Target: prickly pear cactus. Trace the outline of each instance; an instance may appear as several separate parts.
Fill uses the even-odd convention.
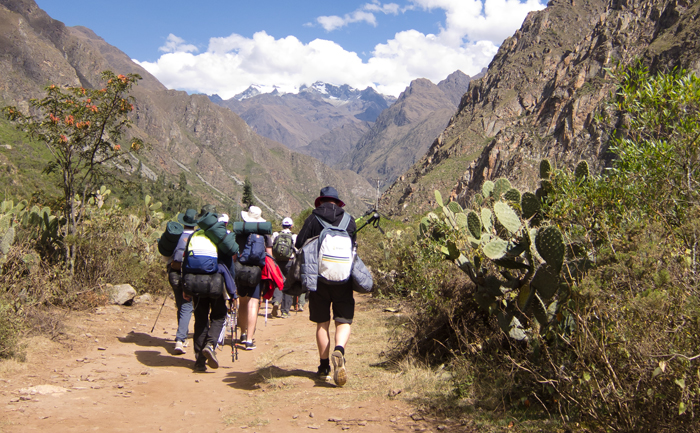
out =
[[[15,232],[14,227],[10,227],[4,234],[0,242],[0,252],[3,255],[7,255],[9,252],[11,247],[15,240]]]
[[[542,160],[541,160],[539,169],[540,179],[549,179],[552,170],[552,166],[549,160],[548,159],[544,159]]]
[[[433,236],[445,258],[452,261],[467,274],[477,287],[475,299],[480,306],[493,314],[497,314],[504,331],[512,338],[526,339],[531,331],[528,324],[538,322],[541,329],[551,322],[550,317],[558,307],[558,296],[567,282],[561,275],[565,257],[566,246],[561,230],[553,225],[541,226],[545,218],[543,200],[553,189],[552,164],[544,159],[540,165],[541,182],[537,193],[519,191],[505,178],[484,182],[481,191],[464,210],[457,202],[444,203],[440,194],[436,190],[436,201],[444,217],[427,216],[421,220],[420,228],[422,233]],[[451,231],[457,232],[457,242],[453,236],[444,236]]]
[[[588,163],[584,160],[579,162],[575,169],[575,176],[578,181],[585,180],[590,176],[590,171]]]

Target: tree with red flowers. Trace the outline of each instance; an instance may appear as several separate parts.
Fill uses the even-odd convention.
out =
[[[64,214],[67,222],[62,230],[65,236],[65,258],[72,275],[74,270],[75,252],[71,238],[75,236],[82,217],[86,199],[99,185],[108,168],[129,166],[129,152],[137,152],[144,147],[143,141],[135,136],[125,140],[125,133],[132,123],[128,116],[134,109],[134,98],[128,94],[133,85],[142,78],[137,74],[117,75],[110,71],[105,71],[100,75],[105,87],[98,89],[79,87],[63,87],[52,85],[46,87],[47,95],[42,99],[30,99],[31,113],[26,115],[14,106],[3,107],[3,114],[20,129],[28,133],[32,138],[45,143],[53,158],[44,169],[45,173],[57,172],[61,174],[64,199]]]

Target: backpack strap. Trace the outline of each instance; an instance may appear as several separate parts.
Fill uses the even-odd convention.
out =
[[[351,219],[350,215],[346,212],[345,212],[341,221],[336,227],[337,227],[342,230],[346,230],[348,226]],[[315,215],[317,219],[323,227],[323,228],[327,228],[332,227],[332,224],[331,224],[318,216],[319,215]]]
[[[199,231],[198,230],[194,230],[189,236],[186,243],[185,249],[183,253],[183,258],[181,266],[180,273],[181,275],[184,274],[184,270],[188,261],[188,253],[191,239],[195,232]]]

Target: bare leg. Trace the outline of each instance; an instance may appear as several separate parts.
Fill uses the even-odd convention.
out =
[[[259,310],[260,304],[260,300],[253,298],[246,298],[249,300],[246,307],[243,307],[243,310],[247,310],[246,315],[247,332],[247,337],[249,341],[252,341],[255,333]]]
[[[330,339],[330,333],[329,331],[330,321],[327,322],[317,323],[316,338],[320,359],[329,359]]]
[[[349,339],[351,332],[351,325],[346,323],[340,323],[336,321],[335,324],[336,325],[335,332],[335,346],[340,346],[345,347]]]
[[[239,315],[238,322],[241,329],[241,334],[247,334],[248,324],[248,305],[251,298],[249,297],[240,297],[239,300],[239,307],[238,311]]]

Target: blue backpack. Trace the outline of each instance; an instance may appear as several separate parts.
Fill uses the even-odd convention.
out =
[[[264,266],[265,264],[266,252],[265,239],[263,235],[252,233],[249,234],[246,242],[239,255],[239,262],[242,264],[252,266]]]

